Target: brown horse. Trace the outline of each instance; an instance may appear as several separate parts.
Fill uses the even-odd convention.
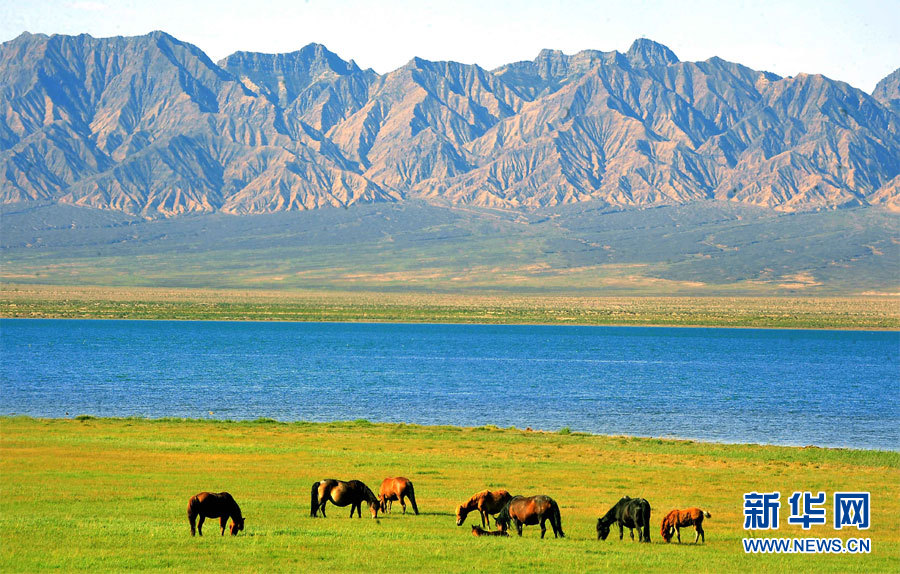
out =
[[[207,517],[220,519],[221,532],[223,536],[229,518],[232,518],[231,534],[235,535],[244,528],[245,520],[238,505],[230,494],[226,492],[218,493],[202,492],[190,498],[187,511],[192,536],[195,536],[195,521],[199,515],[199,522],[196,526],[196,530],[202,537],[202,526]]]
[[[406,478],[402,477],[388,478],[382,482],[379,495],[380,507],[382,514],[390,511],[393,501],[399,500],[404,515],[406,511],[406,505],[403,498],[408,498],[416,515],[419,515],[415,497],[414,489],[412,482]]]
[[[486,490],[477,493],[456,509],[457,525],[461,526],[464,522],[469,512],[477,509],[481,515],[482,527],[489,527],[489,522],[488,515],[492,515],[498,513],[511,500],[512,496],[504,489],[494,491]]]
[[[502,531],[507,532],[510,521],[515,524],[518,535],[522,537],[522,526],[540,524],[542,539],[546,531],[545,522],[549,520],[554,533],[554,537],[565,537],[561,525],[561,518],[558,504],[551,498],[542,494],[530,497],[515,496],[511,499],[497,515],[496,520]]]
[[[489,530],[485,530],[480,527],[476,525],[472,525],[472,532],[473,536],[479,537],[484,536],[504,536],[508,537],[509,535],[506,531],[500,530],[493,531]]]
[[[695,526],[696,533],[695,544],[702,538],[705,544],[705,535],[702,525],[704,518],[711,518],[710,513],[694,507],[683,510],[674,509],[664,517],[661,526],[661,535],[668,544],[671,540],[673,533],[677,534],[678,543],[681,543],[680,532],[681,527]]]
[[[311,491],[311,516],[316,518],[318,510],[321,510],[322,516],[326,518],[325,509],[326,502],[330,502],[339,507],[351,506],[350,518],[356,512],[361,518],[361,504],[365,501],[369,506],[372,518],[376,518],[380,507],[380,502],[368,486],[357,480],[352,480],[347,482],[330,479],[313,483]]]

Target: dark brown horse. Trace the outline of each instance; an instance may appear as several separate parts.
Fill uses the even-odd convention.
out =
[[[522,537],[522,526],[540,524],[542,539],[546,531],[545,522],[549,520],[555,537],[565,537],[561,525],[561,518],[558,504],[551,498],[542,494],[529,497],[516,496],[509,501],[497,515],[496,521],[501,530],[506,532],[511,521],[515,524],[518,535]]]
[[[498,513],[511,500],[512,496],[504,489],[492,491],[486,490],[477,493],[456,509],[457,525],[461,526],[470,512],[477,509],[481,517],[482,527],[489,527],[489,522],[488,515],[492,515]]]
[[[352,480],[347,482],[331,479],[313,483],[311,491],[311,516],[316,518],[318,510],[321,510],[322,516],[326,518],[325,509],[326,502],[330,502],[339,507],[351,506],[350,518],[355,512],[361,518],[361,502],[366,502],[369,506],[372,518],[376,518],[380,507],[380,502],[369,487],[357,480]]]
[[[639,498],[632,498],[625,496],[602,517],[597,520],[596,528],[598,539],[606,540],[610,531],[610,526],[614,523],[618,525],[620,532],[620,541],[623,537],[625,527],[629,529],[632,540],[634,540],[634,528],[638,528],[639,542],[651,542],[649,529],[651,510],[650,504],[645,499]]]
[[[674,532],[677,534],[678,543],[681,543],[680,532],[681,527],[695,526],[696,533],[695,544],[702,538],[705,544],[705,535],[702,525],[704,518],[711,518],[710,513],[702,510],[699,508],[693,507],[683,510],[675,509],[665,516],[661,525],[661,535],[668,544],[671,540]]]
[[[383,481],[381,485],[379,494],[380,508],[383,514],[391,510],[393,500],[399,500],[404,515],[406,511],[406,505],[404,499],[408,498],[416,515],[419,515],[415,497],[414,489],[412,482],[406,478],[402,477],[388,478]]]
[[[479,537],[484,536],[503,536],[508,537],[509,535],[506,531],[500,530],[493,531],[484,529],[476,525],[472,525],[472,532],[473,536]]]
[[[192,536],[195,536],[195,521],[199,515],[199,521],[196,525],[196,532],[202,536],[202,526],[206,518],[220,518],[221,533],[223,536],[229,518],[232,518],[231,534],[235,535],[244,528],[245,520],[238,505],[230,494],[226,492],[218,493],[202,492],[190,498],[187,511]]]

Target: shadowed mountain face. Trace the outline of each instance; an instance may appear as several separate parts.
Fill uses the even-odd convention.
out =
[[[614,208],[722,200],[792,211],[874,204],[900,210],[900,69],[883,80],[872,95],[815,74],[783,78],[715,58],[702,62],[681,62],[670,49],[649,40],[637,40],[626,53],[586,51],[571,55],[545,49],[535,60],[510,64],[491,71],[472,65],[416,59],[385,75],[362,69],[314,43],[292,54],[235,53],[215,65],[201,50],[158,31],[143,37],[95,39],[89,36],[23,35],[0,47],[0,203],[35,200],[108,209],[155,217],[195,212],[262,213],[420,198],[433,203],[534,210],[582,202]]]

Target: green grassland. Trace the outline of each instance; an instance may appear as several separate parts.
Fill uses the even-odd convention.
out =
[[[900,297],[877,297],[605,297],[493,294],[442,294],[141,288],[71,287],[13,284],[0,287],[0,317],[137,319],[413,322],[449,323],[713,326],[795,328],[891,329],[900,328]]]
[[[48,570],[73,571],[113,571],[130,570],[375,572],[420,571],[545,571],[549,572],[630,571],[744,571],[895,572],[900,558],[900,453],[891,452],[714,444],[565,433],[538,433],[513,429],[434,427],[353,422],[331,424],[123,419],[43,419],[0,417],[0,570],[7,572]],[[523,538],[473,538],[469,526],[455,527],[454,506],[482,488],[505,488],[516,494],[546,493],[559,502],[566,539],[539,539],[538,527],[526,527]],[[743,492],[776,490],[783,494],[780,537],[867,537],[872,539],[871,555],[748,555],[743,552]],[[376,489],[384,477],[403,475],[414,481],[421,515],[401,515],[398,511],[378,519],[349,519],[347,509],[332,509],[327,518],[309,518],[309,485],[322,478],[360,479]],[[872,526],[868,531],[834,530],[829,524],[806,531],[786,523],[788,497],[793,490],[827,491],[871,491]],[[206,536],[191,538],[185,510],[189,496],[203,490],[232,492],[247,518],[246,530],[236,537],[218,537],[215,522],[207,525]],[[616,540],[596,541],[595,519],[623,495],[644,496],[653,506],[651,545]],[[697,505],[709,511],[706,545],[662,543],[659,522],[668,509]]]
[[[185,288],[354,291],[426,293],[477,293],[492,291],[516,294],[612,296],[783,296],[828,297],[900,292],[900,220],[893,213],[874,208],[788,214],[726,202],[700,202],[687,205],[617,211],[592,203],[561,207],[547,213],[440,207],[415,203],[359,205],[352,208],[241,216],[211,214],[158,220],[67,205],[11,204],[0,206],[0,282],[57,285]]]

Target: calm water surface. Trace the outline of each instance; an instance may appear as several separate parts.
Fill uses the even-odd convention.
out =
[[[215,418],[328,421],[358,419],[429,424],[516,426],[550,430],[562,428],[599,433],[793,445],[841,446],[900,450],[900,332],[885,332],[605,327],[441,325],[58,320],[0,320],[0,413],[53,417],[73,415]]]

